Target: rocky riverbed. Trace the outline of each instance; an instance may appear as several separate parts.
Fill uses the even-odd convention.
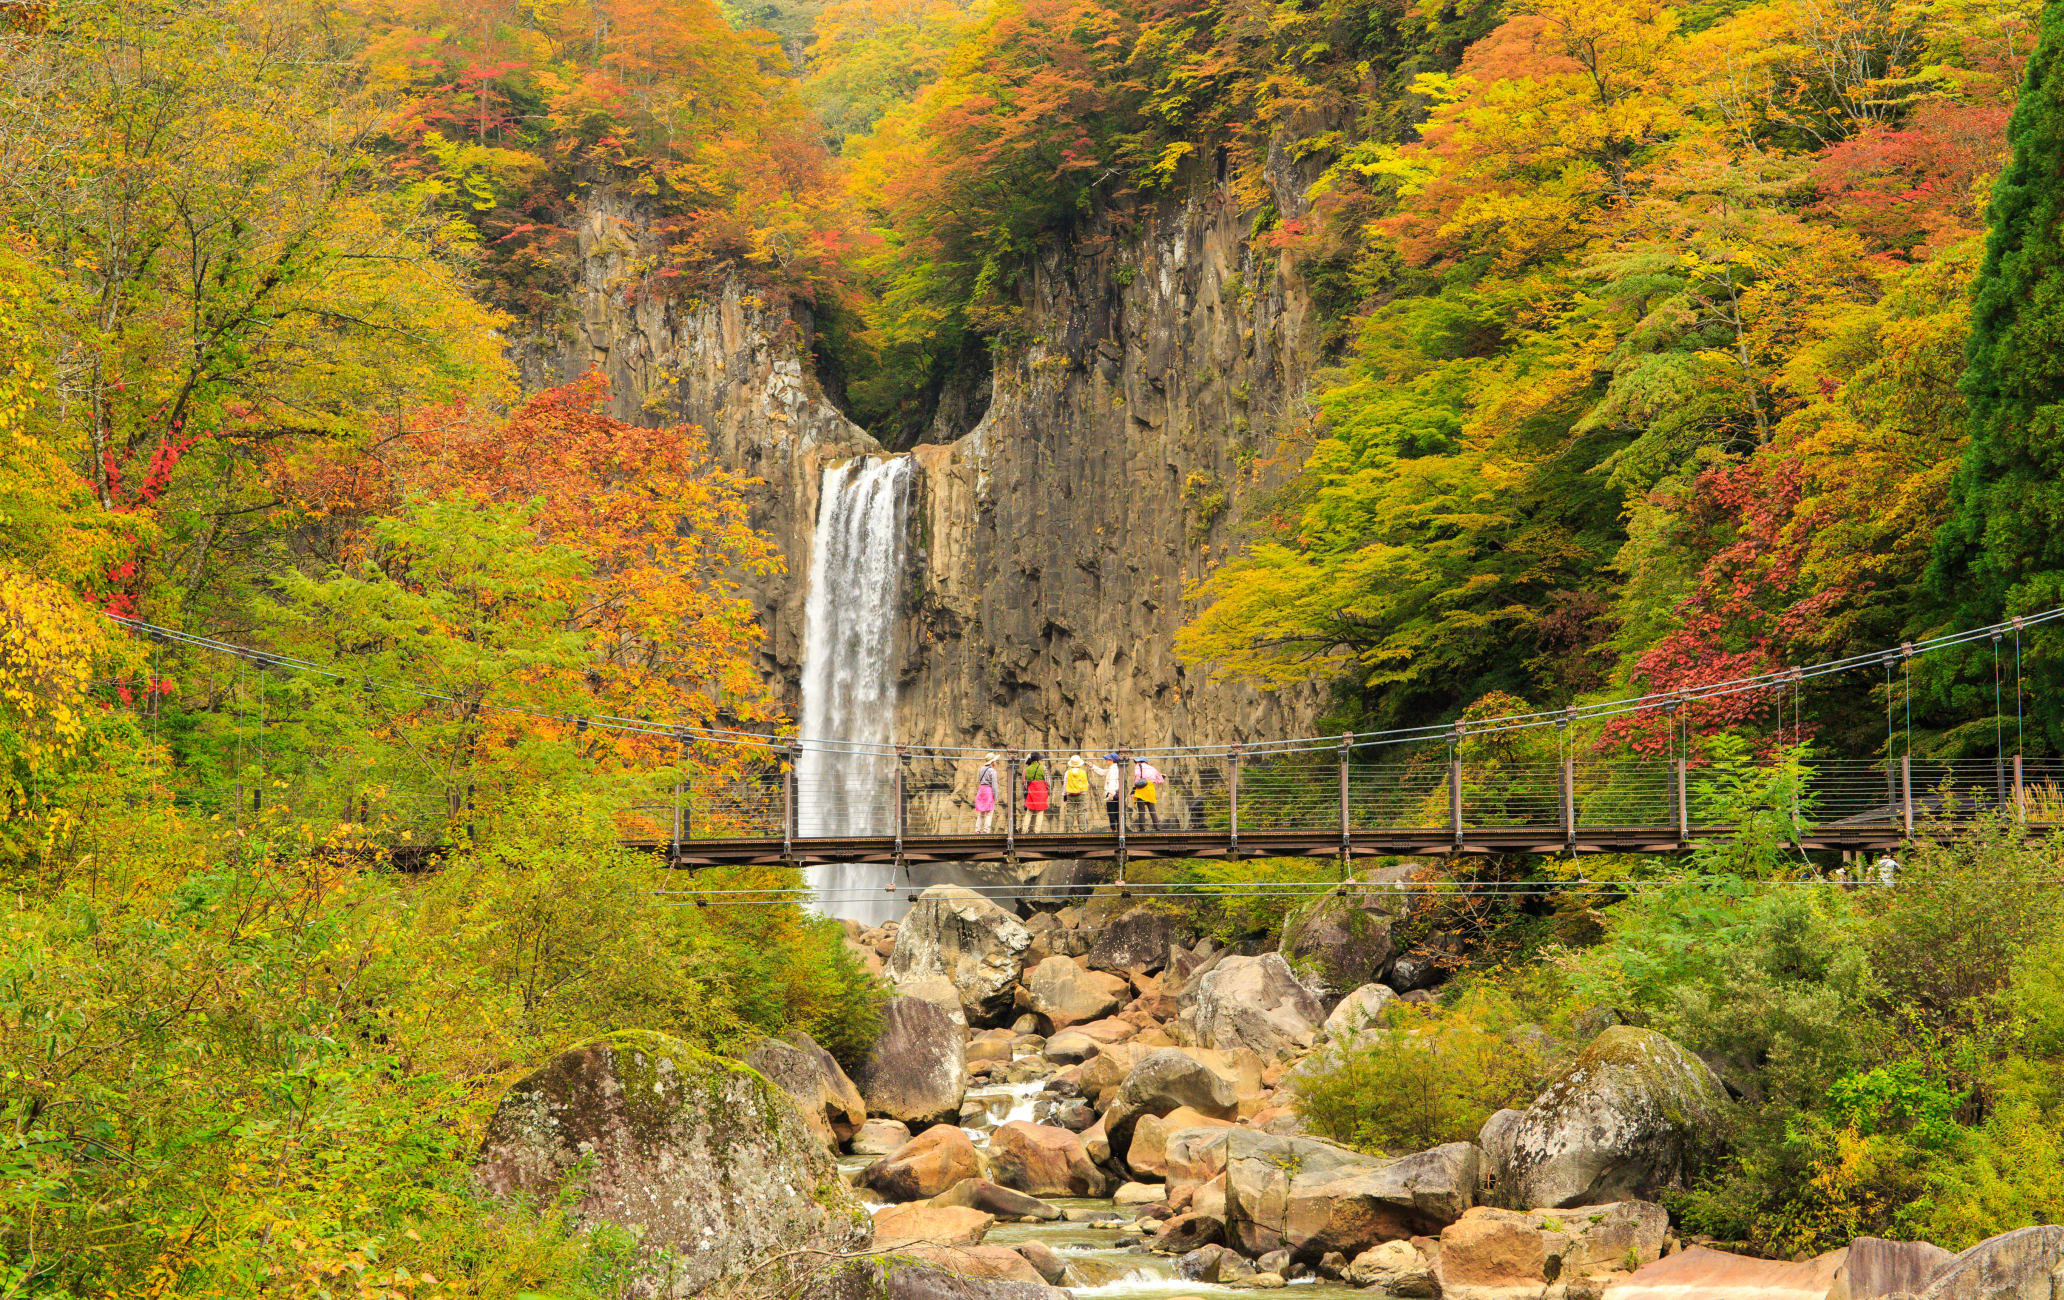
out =
[[[1306,1300],[1347,1300],[1348,1293],[1455,1300],[1583,1300],[1587,1297],[1875,1297],[1922,1293],[1934,1300],[2021,1295],[2020,1282],[2064,1275],[2064,1228],[2008,1233],[1956,1258],[1930,1244],[1863,1239],[1819,1259],[1766,1262],[1680,1241],[1659,1198],[1682,1178],[1687,1153],[1731,1103],[1719,1078],[1697,1057],[1650,1029],[1608,1026],[1526,1108],[1498,1112],[1474,1139],[1383,1157],[1348,1149],[1304,1131],[1298,1082],[1347,1046],[1389,1031],[1382,1010],[1397,998],[1424,998],[1437,973],[1399,959],[1390,938],[1398,896],[1365,885],[1319,896],[1288,918],[1275,951],[1230,951],[1186,931],[1179,912],[1120,899],[1071,904],[1021,919],[965,888],[930,889],[900,924],[849,928],[847,941],[894,985],[875,1045],[851,1076],[804,1034],[761,1041],[741,1064],[700,1053],[657,1035],[623,1035],[567,1053],[515,1087],[497,1112],[480,1164],[491,1192],[564,1199],[582,1221],[620,1224],[637,1234],[653,1294],[690,1295],[720,1279],[827,1300],[1059,1300],[1074,1297],[1176,1297],[1285,1288]]]

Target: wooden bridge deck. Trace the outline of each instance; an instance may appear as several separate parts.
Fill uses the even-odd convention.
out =
[[[678,843],[662,839],[626,840],[626,846],[665,856],[670,866],[690,869],[731,865],[807,865],[845,863],[934,863],[1076,860],[1155,859],[1246,859],[1266,857],[1568,855],[1683,852],[1697,839],[1726,839],[1728,827],[1692,827],[1688,839],[1675,827],[1581,827],[1573,839],[1543,827],[1468,829],[1458,839],[1448,828],[1357,830],[1344,842],[1339,830],[1243,831],[1235,845],[1223,831],[1147,831],[1120,837],[1107,832],[1003,835],[946,835],[892,836],[767,838],[693,838]],[[1804,850],[1878,851],[1896,846],[1906,838],[1901,824],[1889,822],[1816,827],[1797,844]]]

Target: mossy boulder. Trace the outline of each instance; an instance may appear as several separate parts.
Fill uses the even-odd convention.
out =
[[[804,1250],[846,1251],[867,1245],[872,1224],[790,1096],[749,1067],[653,1032],[618,1033],[564,1052],[510,1088],[494,1111],[476,1166],[481,1185],[493,1196],[547,1202],[566,1195],[577,1220],[588,1226],[613,1223],[637,1234],[647,1276],[639,1289],[647,1294],[684,1295],[759,1266],[774,1257]]]
[[[1728,1103],[1721,1082],[1700,1059],[1661,1033],[1630,1026],[1614,1026],[1598,1035],[1565,1073],[1545,1090],[1499,1140],[1505,1164],[1491,1180],[1519,1208],[1550,1208],[1630,1200],[1656,1200],[1661,1189],[1681,1184],[1686,1157],[1719,1119]]]
[[[1362,906],[1360,900],[1338,893],[1328,893],[1293,912],[1284,920],[1279,950],[1301,982],[1324,997],[1335,997],[1380,978],[1390,965],[1396,949],[1392,938],[1392,918],[1386,913]]]

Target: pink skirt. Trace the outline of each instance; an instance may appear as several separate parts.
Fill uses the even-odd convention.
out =
[[[977,813],[986,813],[992,811],[996,804],[996,790],[994,786],[988,785],[981,785],[976,789],[974,805]]]

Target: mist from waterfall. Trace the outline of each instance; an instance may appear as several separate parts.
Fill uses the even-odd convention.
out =
[[[796,763],[797,827],[802,835],[880,835],[894,832],[893,787],[894,758],[889,752],[807,744],[813,740],[887,746],[894,742],[897,663],[895,635],[901,595],[911,463],[907,457],[856,460],[824,469],[806,599],[800,733],[806,741]],[[894,918],[904,909],[886,890],[895,875],[890,864],[834,864],[807,869],[819,913],[873,925]]]

